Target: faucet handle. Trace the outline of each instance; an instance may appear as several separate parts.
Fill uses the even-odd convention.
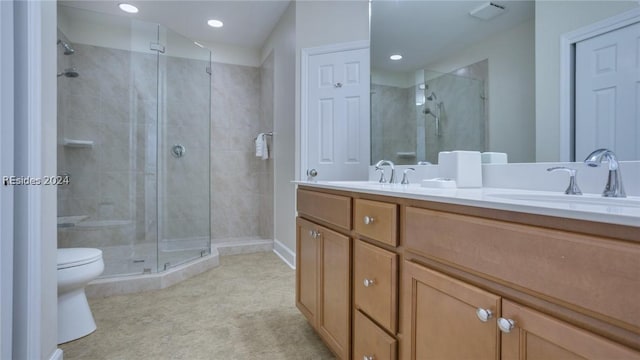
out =
[[[565,190],[565,194],[572,195],[583,195],[577,183],[577,170],[571,168],[561,166],[557,167],[551,167],[546,170],[550,172],[561,171],[568,172],[570,176],[568,188]]]
[[[401,184],[405,184],[405,185],[409,184],[408,173],[408,171],[415,171],[415,168],[408,168],[403,171],[403,177],[401,181]]]
[[[376,166],[375,169],[376,171],[380,171],[380,177],[378,182],[381,183],[385,183],[387,182],[385,177],[384,170],[381,166]]]

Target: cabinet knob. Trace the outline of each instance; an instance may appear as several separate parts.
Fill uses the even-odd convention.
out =
[[[368,225],[374,222],[374,218],[369,216],[364,216],[363,220],[364,224]]]
[[[366,354],[363,358],[363,360],[374,360],[374,356],[366,356]]]
[[[476,310],[476,314],[478,318],[481,322],[486,322],[493,317],[493,314],[491,310],[489,309],[485,309],[479,308]]]
[[[365,287],[369,287],[374,285],[375,284],[375,280],[371,279],[364,279],[364,283],[363,281]]]
[[[510,333],[515,327],[515,321],[511,319],[501,317],[497,319],[497,324],[500,330],[505,333]]]
[[[314,230],[310,230],[309,233],[310,236],[315,239],[319,237],[322,234],[318,231]]]

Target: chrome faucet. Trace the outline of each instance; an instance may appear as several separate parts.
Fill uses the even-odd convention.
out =
[[[381,171],[381,176],[379,180],[380,183],[385,183],[387,182],[384,174],[384,169],[381,167],[384,165],[389,165],[391,169],[391,173],[389,181],[391,184],[395,183],[395,167],[393,162],[388,160],[381,160],[375,164],[375,169]]]
[[[607,160],[609,170],[607,183],[601,196],[608,197],[626,197],[623,185],[619,164],[613,151],[604,148],[593,151],[591,154],[590,153],[584,161],[590,167],[599,167],[603,160]]]
[[[403,177],[401,181],[401,184],[406,185],[410,184],[409,183],[408,172],[411,171],[415,172],[415,168],[410,167],[410,168],[405,169],[403,172]]]
[[[569,180],[569,184],[566,190],[565,189],[565,194],[572,195],[583,195],[577,183],[577,170],[565,167],[559,166],[561,167],[552,167],[547,169],[548,172],[563,171],[569,173],[570,178]]]

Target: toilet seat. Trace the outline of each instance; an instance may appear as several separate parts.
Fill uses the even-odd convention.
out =
[[[98,249],[90,248],[59,248],[57,251],[57,270],[64,269],[84,265],[100,260],[102,257],[102,251]]]

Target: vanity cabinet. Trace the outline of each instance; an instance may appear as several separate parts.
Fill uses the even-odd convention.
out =
[[[336,231],[327,226],[339,229],[347,228],[350,223],[350,198],[328,194],[302,194],[298,199],[299,214],[308,218],[299,217],[296,221],[296,244],[297,248],[296,265],[296,306],[307,318],[310,323],[339,359],[349,359],[351,348],[351,240],[347,230]],[[321,205],[318,207],[312,206],[313,202]],[[317,222],[326,223],[326,227]],[[339,216],[344,214],[349,216]]]
[[[443,359],[640,359],[640,231],[638,227],[562,218],[368,193],[301,186],[298,191],[296,305],[339,359],[399,359],[404,360]]]

